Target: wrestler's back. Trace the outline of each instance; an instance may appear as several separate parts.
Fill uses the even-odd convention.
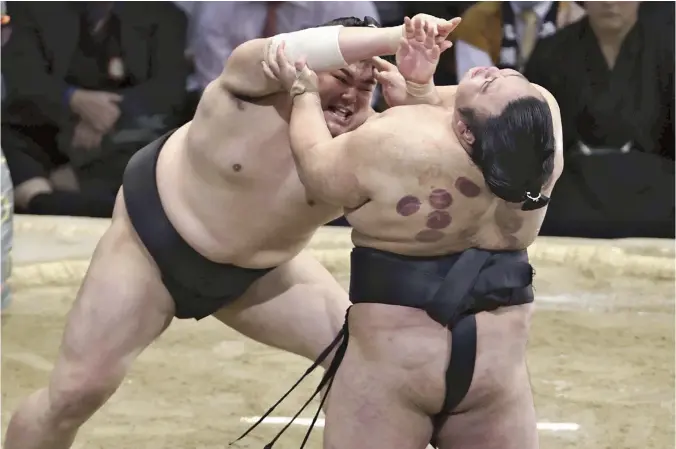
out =
[[[288,139],[289,96],[284,93],[249,102],[237,100],[215,82],[207,87],[193,120],[173,134],[160,154],[157,173],[159,194],[168,217],[181,236],[197,251],[215,262],[231,263],[250,268],[276,266],[290,259],[304,247],[318,226],[338,216],[339,210],[308,198],[297,174]]]
[[[495,250],[524,249],[536,239],[547,208],[526,212],[520,210],[521,205],[500,200],[488,190],[480,171],[473,163],[450,127],[452,112],[438,107],[424,106],[409,106],[402,108],[393,108],[377,118],[377,134],[379,139],[391,139],[392,143],[406,141],[405,152],[388,151],[388,157],[383,157],[383,164],[391,164],[383,173],[389,173],[390,180],[383,178],[386,174],[381,175],[370,202],[355,211],[349,212],[346,216],[353,228],[353,240],[355,244],[412,256],[426,256],[456,253],[472,247]],[[548,194],[550,189],[542,191]]]
[[[378,142],[382,142],[388,157],[381,157],[384,168],[370,184],[372,195],[370,203],[346,215],[353,228],[354,244],[412,256],[434,256],[460,252],[471,247],[490,249],[524,249],[535,239],[545,215],[545,208],[528,212],[520,211],[520,204],[509,204],[490,193],[478,168],[474,166],[451,128],[452,112],[438,107],[417,106],[392,109],[372,121],[372,141],[367,143],[369,151],[378,151]],[[336,385],[351,385],[345,390],[346,402],[328,405],[337,415],[344,416],[358,412],[374,418],[366,424],[376,426],[382,418],[372,404],[359,397],[396,398],[388,422],[397,424],[411,421],[410,416],[435,415],[441,410],[447,391],[446,374],[449,352],[453,357],[447,329],[432,320],[424,310],[367,302],[357,304],[351,309],[349,329],[352,348],[351,364],[338,371]],[[535,423],[527,369],[525,363],[527,341],[533,307],[527,304],[477,314],[476,360],[470,388],[450,418],[446,420],[438,436],[442,447],[454,446],[472,448],[533,449],[537,447],[537,432],[531,424]],[[360,391],[353,386],[366,386]]]

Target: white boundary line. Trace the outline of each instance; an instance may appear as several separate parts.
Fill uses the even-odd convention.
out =
[[[574,423],[562,423],[538,422],[537,425],[538,430],[555,431],[578,431],[581,425]],[[266,417],[262,422],[262,424],[284,425],[289,423],[292,418],[290,417]],[[296,418],[293,423],[294,425],[309,426],[313,420],[306,418]],[[252,417],[243,417],[239,420],[245,423],[254,424],[261,418],[257,416]],[[323,428],[325,425],[325,419],[319,418],[315,424],[315,427]]]

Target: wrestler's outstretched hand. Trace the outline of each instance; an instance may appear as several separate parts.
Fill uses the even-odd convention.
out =
[[[275,57],[269,59],[269,62],[262,61],[263,68],[267,76],[278,79],[285,90],[289,91],[292,96],[296,96],[305,92],[318,92],[318,79],[316,73],[309,69],[304,59],[299,60],[292,63],[287,57],[284,50],[285,46],[283,41],[278,47]]]
[[[406,80],[414,83],[423,85],[431,82],[439,61],[440,54],[452,46],[452,42],[447,39],[449,35],[461,22],[461,18],[455,18],[451,20],[444,20],[425,14],[418,14],[412,19],[405,17],[403,36],[396,54],[396,59],[399,70]]]

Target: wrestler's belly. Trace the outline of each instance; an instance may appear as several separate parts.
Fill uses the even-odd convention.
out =
[[[338,212],[335,208],[324,205],[309,205],[301,188],[288,181],[296,173],[290,173],[287,177],[281,176],[278,169],[275,175],[257,182],[240,185],[228,181],[227,177],[203,177],[199,167],[194,167],[188,159],[182,156],[182,148],[169,145],[161,151],[158,163],[158,188],[165,212],[177,231],[190,246],[207,258],[218,263],[229,263],[248,268],[264,268],[277,266],[291,259],[303,249],[319,226],[332,219]],[[268,167],[273,172],[276,167]]]

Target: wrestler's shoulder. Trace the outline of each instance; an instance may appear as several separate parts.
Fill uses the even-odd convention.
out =
[[[445,111],[437,106],[427,105],[409,105],[392,107],[381,113],[368,119],[366,124],[369,124],[368,130],[372,132],[377,130],[386,132],[389,134],[397,135],[399,139],[406,138],[412,138],[428,132],[430,127],[433,127],[443,121]]]

